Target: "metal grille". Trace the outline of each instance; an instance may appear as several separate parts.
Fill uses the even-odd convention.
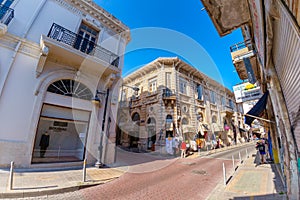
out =
[[[60,42],[62,42],[89,55],[94,56],[116,67],[120,66],[119,65],[119,57],[113,53],[106,49],[102,47],[97,45],[92,41],[87,40],[80,35],[77,34],[61,26],[54,23],[53,24],[47,36]]]
[[[10,8],[3,5],[0,5],[0,23],[2,23],[6,25],[8,25],[13,18],[14,16],[14,10]]]
[[[73,97],[86,100],[91,100],[93,96],[92,92],[84,85],[79,82],[73,80],[67,79],[62,79],[64,80],[60,80],[53,83],[48,87],[47,91],[50,92],[62,95],[67,96]]]
[[[280,7],[279,11],[281,16],[278,22],[275,27],[274,44],[274,55],[273,55],[275,67],[280,81],[281,86],[287,106],[289,117],[294,130],[298,150],[300,153],[300,127],[296,128],[297,122],[299,127],[300,122],[296,121],[299,119],[300,102],[299,100],[300,88],[300,33],[299,28],[292,19],[292,18],[288,12],[281,3],[279,3]]]

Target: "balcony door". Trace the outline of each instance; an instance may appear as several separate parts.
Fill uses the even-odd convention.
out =
[[[89,54],[93,53],[93,51],[96,46],[98,36],[99,32],[93,28],[83,23],[82,23],[79,29],[74,46],[74,48],[75,48],[85,53]]]

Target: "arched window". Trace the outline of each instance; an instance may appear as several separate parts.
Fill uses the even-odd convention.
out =
[[[150,117],[149,119],[148,117],[147,124],[155,124],[156,122],[156,121],[153,117]]]
[[[214,115],[212,118],[212,123],[217,123],[217,117]]]
[[[87,100],[91,100],[93,97],[93,95],[91,91],[83,84],[74,80],[70,79],[63,79],[52,83],[48,88],[47,91],[49,92],[58,94],[71,97]]]
[[[197,120],[201,122],[203,121],[203,114],[200,112],[198,112]]]
[[[140,116],[137,112],[133,114],[132,117],[132,121],[137,122],[141,121],[140,120]]]

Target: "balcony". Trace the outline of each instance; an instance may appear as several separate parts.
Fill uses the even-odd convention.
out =
[[[134,108],[142,106],[142,103],[140,97],[133,97],[130,99],[129,106],[130,108]]]
[[[222,109],[222,113],[228,116],[232,116],[234,113],[234,112],[233,108],[227,105],[225,106],[223,106]]]
[[[210,109],[215,111],[219,110],[218,109],[216,104],[210,104]]]
[[[241,79],[243,80],[248,79],[248,73],[247,68],[244,62],[244,61],[245,58],[249,58],[251,65],[252,66],[256,66],[256,60],[254,47],[251,41],[250,40],[246,40],[246,41],[235,44],[230,47],[231,55],[233,63],[235,67],[240,78]]]
[[[107,67],[102,70],[102,72],[107,71],[107,69],[111,69],[113,71],[119,71],[118,67],[119,65],[119,58],[117,55],[87,39],[57,24],[53,23],[49,32],[47,36],[42,35],[41,42],[41,47],[45,46],[49,48],[49,56],[53,57],[56,60],[68,65],[80,67],[83,64],[91,68],[93,67],[97,70],[99,70],[99,65]]]
[[[14,16],[14,10],[10,8],[3,5],[0,5],[0,36],[5,34],[7,31],[7,27],[9,23],[10,23]]]
[[[176,96],[175,92],[169,89],[163,89],[162,98],[165,99],[175,99],[176,101]]]
[[[198,106],[205,107],[205,105],[204,100],[200,99],[196,99],[196,105]]]
[[[149,95],[145,97],[145,99],[144,103],[147,104],[153,104],[158,102],[158,93],[159,92],[155,91],[151,93],[148,93]]]
[[[217,30],[220,36],[224,36],[230,33],[234,30],[249,22],[251,20],[250,16],[250,12],[249,5],[247,0],[220,0],[216,1],[208,0],[201,0],[201,1],[205,7],[205,9],[208,13],[208,14]]]
[[[173,108],[175,105],[176,100],[176,96],[175,92],[169,89],[163,89],[162,97],[162,101],[163,100],[165,105],[168,106],[166,105],[171,105]]]

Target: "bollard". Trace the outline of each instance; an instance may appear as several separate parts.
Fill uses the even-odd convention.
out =
[[[249,158],[248,152],[246,148],[246,157]]]
[[[232,154],[232,159],[233,169],[235,172],[235,165],[234,160],[234,156]]]
[[[13,179],[14,167],[14,163],[15,162],[11,161],[10,172],[9,187],[11,191],[13,188]]]
[[[239,155],[240,163],[242,163],[241,155],[239,151]]]
[[[223,172],[224,182],[225,187],[226,185],[226,173],[225,164],[223,162]]]
[[[86,182],[86,163],[87,159],[84,159],[83,166],[83,182]]]
[[[198,156],[200,156],[200,151],[201,151],[199,146],[198,151]]]

